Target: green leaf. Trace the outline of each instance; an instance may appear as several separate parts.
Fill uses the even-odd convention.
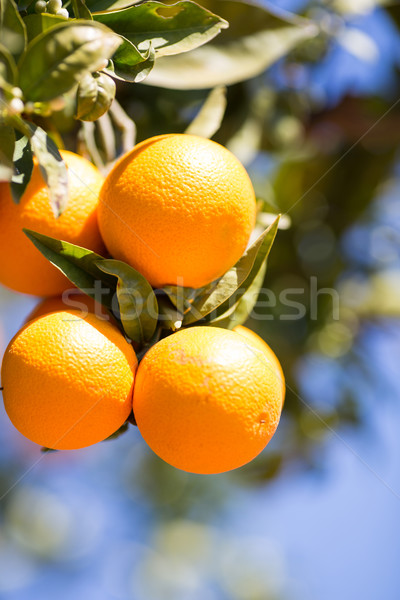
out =
[[[3,86],[2,81],[7,83],[12,86],[16,84],[18,76],[18,72],[16,64],[11,54],[6,47],[0,44],[0,88],[4,87]]]
[[[233,328],[246,322],[256,304],[261,289],[263,285],[267,269],[267,261],[264,261],[256,276],[239,301],[231,318],[229,328],[233,329]]]
[[[12,127],[7,126],[0,123],[0,181],[11,181],[14,171],[13,158],[15,143],[15,133]]]
[[[15,145],[13,158],[14,168],[14,172],[11,183],[10,188],[13,201],[18,204],[21,199],[30,180],[33,167],[33,154],[29,137],[22,135],[18,133]]]
[[[77,91],[77,103],[76,118],[85,121],[95,121],[105,113],[110,107],[115,96],[116,87],[114,81],[106,74],[97,72],[92,74],[87,74],[82,78]]]
[[[32,134],[30,141],[32,149],[38,160],[41,173],[47,185],[49,194],[51,207],[56,218],[60,216],[66,207],[68,199],[68,175],[66,166],[60,154],[56,145],[43,129],[33,124],[28,124]]]
[[[91,12],[88,8],[86,4],[85,0],[72,0],[72,5],[74,14],[76,19],[80,18],[90,20],[94,19],[93,18]]]
[[[193,300],[202,292],[200,291],[204,288],[198,289],[179,286],[169,285],[161,289],[168,297],[170,301],[173,305],[182,315],[189,311],[191,307]]]
[[[92,13],[97,12],[101,12],[119,10],[129,7],[140,2],[142,0],[87,0],[86,4]]]
[[[0,0],[0,38],[2,43],[9,51],[16,60],[25,48],[27,38],[25,26],[19,14],[17,6],[13,0]]]
[[[68,91],[76,85],[84,74],[88,72],[93,72],[103,67],[104,61],[110,57],[121,43],[120,39],[103,25],[89,21],[69,21],[45,31],[30,42],[19,62],[20,76],[20,86],[24,93],[26,99],[33,101],[48,101]]]
[[[125,332],[129,338],[141,344],[151,339],[157,327],[158,313],[158,306],[157,299],[150,284],[140,273],[125,263],[117,260],[109,259],[105,259],[98,262],[96,266],[102,271],[107,274],[117,277],[118,281],[116,289],[120,312],[120,316]]]
[[[48,13],[41,13],[39,14],[30,14],[24,17],[24,22],[26,26],[27,34],[29,43],[35,38],[45,31],[54,27],[60,24],[65,24],[66,22],[65,18],[63,17]]]
[[[125,422],[124,424],[117,429],[114,433],[109,436],[104,440],[102,441],[109,441],[117,439],[128,431],[129,426],[129,422]]]
[[[158,298],[159,316],[159,322],[162,328],[172,331],[177,331],[181,327],[183,320],[183,315],[171,302],[166,296],[161,296]]]
[[[175,89],[198,89],[211,88],[217,85],[230,85],[259,75],[276,61],[305,40],[314,37],[318,32],[317,26],[312,22],[279,10],[270,3],[245,2],[229,0],[202,0],[202,5],[229,21],[229,29],[225,30],[210,43],[187,54],[171,57],[162,57],[157,63],[146,84]]]
[[[211,138],[220,128],[225,112],[227,103],[226,96],[226,88],[222,86],[218,86],[211,91],[201,109],[197,115],[185,131],[186,134],[197,135],[207,138]]]
[[[275,238],[280,217],[278,216],[272,225],[251,245],[238,262],[219,279],[208,287],[205,292],[201,295],[192,303],[190,311],[185,315],[183,323],[184,326],[192,324],[204,318],[213,313],[209,319],[210,320],[232,308],[248,289],[258,273],[264,262],[267,258]]]
[[[273,223],[277,216],[280,211],[275,205],[270,212],[264,210],[257,215],[257,226],[262,230],[268,227]],[[289,214],[285,214],[281,215],[279,223],[279,230],[286,230],[290,228],[292,223]],[[268,203],[264,203],[267,207],[268,207]]]
[[[134,45],[128,40],[120,36],[121,44],[113,56],[113,66],[112,70],[106,67],[105,72],[114,77],[120,80],[131,82],[140,82],[145,79],[153,68],[155,56],[153,48],[151,48],[142,55]]]
[[[262,265],[258,273],[253,281],[242,296],[231,309],[219,315],[214,319],[210,320],[207,324],[214,326],[223,327],[231,329],[246,322],[257,301],[260,290],[263,284],[267,268],[267,262],[265,261]]]
[[[43,255],[67,277],[72,283],[94,299],[104,305],[107,309],[112,310],[116,287],[115,278],[105,273],[97,267],[97,263],[103,260],[103,257],[89,250],[64,241],[53,238],[28,229],[23,229],[25,233]]]
[[[146,2],[114,12],[98,13],[93,15],[95,20],[106,25],[130,41],[142,51],[148,50],[150,43],[155,50],[157,57],[186,52],[203,44],[215,37],[222,29],[228,26],[226,22],[197,4],[188,0],[183,0],[172,5],[167,5],[154,1]]]
[[[26,11],[28,8],[29,7],[35,3],[36,3],[36,0],[16,0],[18,6],[18,10],[21,12],[22,11]]]

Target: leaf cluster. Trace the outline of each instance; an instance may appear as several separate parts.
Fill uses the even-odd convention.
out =
[[[162,335],[167,335],[181,328],[196,325],[205,325],[232,328],[246,320],[256,300],[264,279],[267,259],[277,232],[280,216],[275,220],[248,248],[238,262],[221,277],[209,285],[198,289],[170,286],[157,289],[153,289],[143,275],[122,261],[105,258],[87,249],[29,230],[24,230],[26,234],[45,257],[65,275],[71,282],[85,293],[101,303],[111,312],[118,321],[126,336],[144,351]]]
[[[171,6],[152,0],[138,4],[133,1],[90,1],[87,6],[84,0],[73,0],[68,5],[69,13],[64,8],[54,14],[46,10],[55,2],[0,0],[0,179],[11,183],[13,199],[19,201],[29,181],[35,155],[50,189],[52,207],[56,216],[60,215],[66,204],[68,193],[67,171],[57,148],[59,142],[48,128],[40,129],[38,122],[63,109],[67,102],[73,102],[75,120],[96,121],[109,109],[114,99],[116,90],[115,81],[140,82],[150,73],[156,57],[187,52],[210,40],[229,24],[224,20],[189,0],[181,0]]]
[[[202,7],[191,0],[163,3],[152,0],[141,2],[134,0],[72,0],[54,14],[53,7],[62,4],[60,0],[0,0],[0,181],[10,181],[14,202],[19,201],[29,181],[35,155],[49,187],[51,203],[55,216],[59,216],[67,204],[68,190],[67,171],[57,148],[64,146],[56,124],[58,118],[72,126],[74,122],[84,121],[80,136],[83,149],[101,169],[104,162],[89,124],[105,116],[103,135],[105,163],[114,160],[117,154],[112,149],[114,135],[107,112],[112,107],[116,92],[116,82],[143,82],[173,88],[208,88],[218,84],[231,84],[257,75],[301,42],[316,35],[316,26],[311,22],[277,10],[275,6],[229,0],[202,0]],[[203,112],[203,120],[214,120],[212,105],[208,113]],[[122,129],[135,125],[125,116]]]

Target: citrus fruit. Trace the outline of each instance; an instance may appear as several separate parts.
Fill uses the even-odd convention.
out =
[[[48,190],[35,159],[31,179],[18,205],[14,203],[11,196],[9,184],[4,182],[0,183],[0,220],[2,224],[0,231],[0,254],[4,257],[0,264],[0,283],[16,291],[42,296],[52,296],[60,294],[71,285],[66,277],[41,254],[21,229],[26,228],[88,248],[98,253],[102,253],[104,249],[97,223],[98,194],[104,179],[98,169],[83,157],[68,151],[61,152],[68,169],[69,191],[67,208],[59,218],[55,218],[49,200]]]
[[[66,295],[46,298],[38,303],[27,317],[26,322],[31,321],[39,317],[53,312],[62,311],[68,311],[72,310],[79,311],[81,317],[86,317],[88,313],[93,313],[98,317],[104,320],[115,322],[104,306],[88,295],[78,292],[78,290],[72,290]]]
[[[60,311],[41,317],[25,325],[11,341],[5,352],[1,372],[5,409],[14,426],[25,436],[37,444],[55,449],[75,449],[85,447],[103,440],[113,433],[125,422],[132,408],[132,391],[137,362],[135,352],[116,327],[92,314],[82,319],[78,311]]]
[[[154,287],[172,284],[198,288],[216,279],[238,261],[245,249],[255,222],[256,207],[254,191],[245,169],[232,153],[222,146],[205,138],[183,134],[172,134],[154,137],[140,143],[130,152],[120,159],[106,178],[100,194],[99,223],[102,236],[111,255],[126,262],[143,274]]]
[[[189,472],[207,474],[224,472],[244,465],[260,453],[274,434],[279,421],[282,404],[282,389],[281,384],[264,353],[235,332],[220,328],[198,326],[182,330],[163,339],[149,349],[140,363],[136,377],[133,400],[133,410],[138,427],[144,439],[156,454],[171,465]]]
[[[281,383],[282,389],[282,402],[284,401],[286,389],[285,383],[285,379],[283,371],[279,361],[277,357],[273,351],[267,343],[259,336],[249,328],[239,325],[232,330],[243,336],[247,340],[254,346],[260,349],[264,353],[271,363],[275,370],[277,376]]]

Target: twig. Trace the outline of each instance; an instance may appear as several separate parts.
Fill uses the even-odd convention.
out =
[[[101,140],[102,144],[102,148],[104,151],[107,164],[113,161],[116,157],[116,142],[114,130],[112,124],[110,117],[108,113],[104,113],[97,121],[98,130]]]
[[[109,112],[116,125],[121,132],[122,140],[121,139],[122,149],[122,153],[126,153],[132,149],[136,142],[136,132],[137,134],[136,126],[134,122],[126,113],[118,102],[115,98],[109,110]]]
[[[99,152],[98,151],[95,139],[95,126],[93,122],[83,122],[81,132],[80,130],[81,138],[82,142],[86,145],[87,150],[91,158],[94,163],[100,170],[104,171],[104,163]]]

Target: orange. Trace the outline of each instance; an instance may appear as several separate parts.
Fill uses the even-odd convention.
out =
[[[103,440],[116,431],[126,420],[132,408],[132,392],[137,362],[135,352],[116,327],[92,314],[82,319],[77,311],[61,311],[41,317],[25,325],[11,341],[5,353],[1,372],[5,409],[14,426],[25,436],[37,444],[55,449],[75,449],[85,447]]]
[[[255,222],[256,207],[254,191],[245,169],[232,153],[222,146],[205,138],[183,134],[172,134],[151,138],[139,144],[130,152],[120,159],[106,178],[100,194],[99,226],[106,245],[112,257],[125,261],[143,274],[154,287],[175,284],[196,288],[206,285],[223,274],[240,258],[245,249]]]
[[[277,376],[281,383],[282,389],[282,402],[284,402],[285,394],[286,390],[284,373],[277,357],[273,351],[267,343],[259,336],[254,332],[246,327],[239,325],[232,330],[238,333],[244,337],[254,346],[260,349],[267,357],[271,364],[274,368]]]
[[[260,350],[235,332],[220,328],[197,326],[182,330],[163,339],[149,349],[139,365],[134,389],[133,408],[138,427],[144,439],[156,454],[171,465],[189,472],[207,474],[224,472],[244,465],[260,453],[273,436],[279,421],[282,404],[282,387],[269,361]]]
[[[41,296],[59,295],[66,289],[73,286],[68,279],[39,252],[21,229],[26,228],[88,248],[100,254],[105,250],[97,225],[97,214],[98,194],[104,179],[98,169],[83,157],[68,151],[61,152],[68,168],[69,184],[69,195],[67,208],[57,220],[50,206],[48,192],[37,162],[35,161],[31,179],[18,205],[13,202],[8,183],[0,183],[0,254],[3,258],[0,262],[0,283],[16,291]]]
[[[77,289],[67,292],[62,296],[47,298],[39,302],[27,317],[26,322],[31,321],[39,317],[53,312],[62,311],[78,310],[82,318],[86,317],[88,313],[93,313],[98,317],[105,320],[115,321],[108,312],[105,307],[88,295],[81,293]]]

